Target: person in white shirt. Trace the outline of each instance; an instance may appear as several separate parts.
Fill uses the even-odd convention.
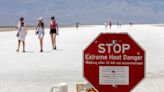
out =
[[[18,32],[17,33],[18,41],[18,45],[16,51],[19,52],[21,41],[23,45],[23,52],[25,52],[25,40],[27,33],[27,26],[24,22],[24,18],[22,16],[19,20],[19,22],[16,27]]]

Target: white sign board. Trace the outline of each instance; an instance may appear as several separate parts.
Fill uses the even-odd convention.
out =
[[[129,85],[129,67],[127,66],[100,66],[99,69],[99,84],[102,85],[114,85],[112,86],[121,85]]]

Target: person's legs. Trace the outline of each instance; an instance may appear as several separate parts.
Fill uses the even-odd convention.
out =
[[[19,52],[20,44],[21,41],[19,40],[18,39],[17,50],[15,51]]]
[[[25,41],[22,41],[23,47],[23,52],[25,52]]]
[[[54,48],[54,44],[53,46],[54,42],[53,39],[53,35],[54,34],[50,33],[51,40],[52,48]]]
[[[43,52],[43,38],[40,38],[40,48],[41,48],[40,52]]]
[[[53,48],[56,49],[56,34],[54,32],[53,37]]]

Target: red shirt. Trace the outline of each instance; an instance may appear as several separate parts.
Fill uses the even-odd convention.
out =
[[[58,24],[54,21],[55,22],[51,22],[50,25],[50,29],[56,29],[57,25]]]

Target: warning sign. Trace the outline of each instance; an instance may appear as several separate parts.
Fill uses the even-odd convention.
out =
[[[83,61],[84,67],[84,77],[100,92],[130,92],[144,77],[144,72],[145,58],[144,51],[128,34],[124,33],[114,33],[112,34],[100,34],[84,51],[84,63]]]

